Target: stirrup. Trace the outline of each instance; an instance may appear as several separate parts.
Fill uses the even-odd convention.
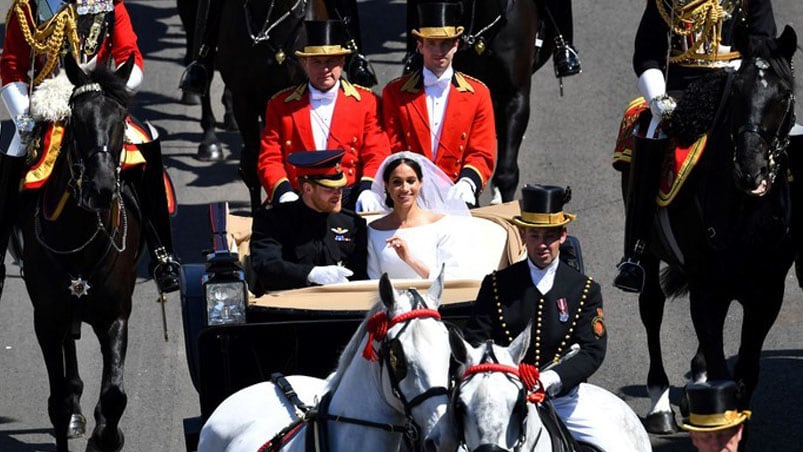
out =
[[[557,78],[562,78],[578,74],[582,72],[579,56],[576,50],[572,45],[565,41],[563,37],[559,35],[555,40],[555,48],[553,54],[554,73]]]
[[[645,271],[639,260],[626,257],[617,265],[618,273],[613,282],[613,285],[623,291],[634,293],[642,293],[645,283]]]
[[[210,72],[205,65],[198,60],[195,60],[188,65],[182,74],[179,85],[179,88],[186,93],[196,94],[200,96],[206,95],[210,77]]]
[[[160,293],[168,293],[176,291],[180,288],[180,278],[181,264],[176,258],[163,247],[158,247],[154,252],[157,262],[153,267],[151,272],[154,280]]]

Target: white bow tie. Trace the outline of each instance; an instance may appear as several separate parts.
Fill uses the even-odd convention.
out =
[[[433,77],[427,77],[425,73],[424,80],[424,87],[431,87],[435,86],[444,89],[448,86],[451,81],[451,78],[446,78],[440,79]]]
[[[319,100],[323,101],[328,100],[334,100],[337,96],[337,89],[330,89],[329,91],[323,92],[316,90],[310,89],[310,100]]]

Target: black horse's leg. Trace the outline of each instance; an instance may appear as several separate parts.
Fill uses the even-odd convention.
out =
[[[64,351],[64,338],[68,336],[67,322],[59,322],[54,319],[69,319],[68,313],[61,313],[61,317],[57,316],[60,313],[50,312],[47,318],[43,318],[43,313],[35,314],[34,325],[37,338],[43,354],[48,374],[50,393],[48,400],[48,414],[53,426],[57,452],[68,452],[68,422],[71,412],[69,400],[69,392],[65,378]]]
[[[249,99],[249,93],[233,91],[234,109],[235,116],[240,127],[240,131],[243,141],[243,147],[240,158],[240,165],[239,169],[241,178],[248,188],[252,212],[254,215],[262,206],[262,186],[257,173],[257,166],[260,149],[260,134],[261,130],[260,115],[264,113],[265,105],[254,105],[260,103],[254,102],[253,93]]]
[[[84,435],[86,427],[86,420],[82,413],[80,402],[84,386],[79,374],[76,350],[76,341],[69,336],[64,343],[66,379],[71,416],[69,421],[67,434],[69,438],[78,438]]]
[[[201,125],[203,132],[203,136],[202,141],[198,148],[197,158],[202,161],[219,161],[224,159],[222,145],[215,134],[216,120],[212,107],[209,86],[207,86],[206,94],[201,97],[202,112],[201,121]],[[211,76],[208,84],[211,85]]]
[[[530,85],[529,79],[517,89],[510,87],[510,96],[498,96],[494,101],[495,120],[497,133],[497,164],[493,179],[494,188],[499,190],[503,203],[514,199],[519,179],[518,154],[522,139],[527,126],[530,114]]]
[[[778,272],[774,277],[765,276],[756,293],[742,301],[744,311],[738,358],[734,371],[734,379],[743,389],[740,400],[740,409],[748,409],[752,395],[758,383],[761,351],[767,335],[778,316],[783,302],[784,282],[786,272]]]
[[[184,28],[186,37],[185,44],[185,54],[183,62],[185,67],[193,61],[196,53],[194,46],[195,25],[197,14],[197,1],[193,0],[176,0],[177,8],[183,28]],[[182,90],[182,98],[181,102],[186,105],[198,105],[200,102],[200,95]]]
[[[119,318],[108,324],[92,326],[99,341],[103,360],[103,366],[100,396],[94,412],[96,424],[87,449],[94,448],[101,451],[116,451],[122,449],[124,442],[123,432],[119,428],[119,421],[127,403],[127,396],[124,389],[124,364],[127,346],[127,319]]]
[[[712,380],[729,379],[730,375],[724,354],[724,344],[723,335],[724,323],[730,303],[728,296],[717,292],[712,286],[716,284],[710,283],[695,285],[690,288],[690,306],[692,321],[706,365],[706,378]],[[712,280],[703,278],[703,282]]]
[[[228,87],[225,87],[221,99],[221,101],[225,109],[223,124],[224,129],[231,132],[235,132],[239,130],[237,122],[234,115],[233,98],[231,91]]]
[[[645,421],[645,427],[648,432],[656,434],[670,434],[677,431],[677,427],[669,399],[669,392],[670,388],[663,362],[660,336],[666,298],[660,286],[659,277],[659,262],[654,256],[646,256],[642,263],[646,274],[644,290],[639,296],[639,311],[641,320],[646,331],[648,351],[650,360],[647,381],[647,391],[650,397],[651,405]]]

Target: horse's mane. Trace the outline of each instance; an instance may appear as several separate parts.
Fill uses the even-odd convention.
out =
[[[366,324],[370,318],[385,307],[381,301],[377,301],[369,311],[365,318],[361,323],[341,354],[338,360],[338,365],[327,385],[329,391],[333,391],[337,389],[341,381],[346,369],[351,363],[358,352],[359,346],[362,341],[365,331]]]
[[[701,78],[691,83],[684,92],[683,96],[678,101],[677,106],[670,118],[665,122],[664,126],[666,134],[675,139],[680,146],[690,146],[701,136],[711,130],[717,110],[721,102],[725,85],[728,75],[726,71],[716,71]]]
[[[129,106],[132,96],[127,89],[126,85],[126,81],[117,76],[114,71],[102,65],[98,65],[98,67],[86,75],[90,78],[91,82],[100,84],[105,94],[127,108]]]

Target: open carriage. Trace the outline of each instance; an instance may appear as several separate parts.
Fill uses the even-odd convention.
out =
[[[187,450],[194,450],[202,424],[226,397],[242,388],[268,379],[273,372],[324,377],[335,368],[339,354],[377,298],[377,281],[371,280],[274,292],[257,297],[248,291],[248,243],[252,219],[227,214],[225,204],[210,205],[214,247],[208,254],[206,263],[184,265],[181,291],[182,309],[187,359],[193,383],[199,394],[201,416],[185,419],[184,427]],[[463,219],[461,235],[471,241],[465,244],[471,261],[487,267],[487,272],[503,268],[526,257],[526,251],[516,228],[506,220],[519,211],[516,202],[474,209],[471,217]],[[443,318],[455,322],[465,319],[480,287],[481,280],[446,280],[441,311]],[[573,236],[562,247],[561,258],[582,271],[583,266],[579,243]],[[394,280],[395,287],[428,288],[431,282],[424,280]]]

